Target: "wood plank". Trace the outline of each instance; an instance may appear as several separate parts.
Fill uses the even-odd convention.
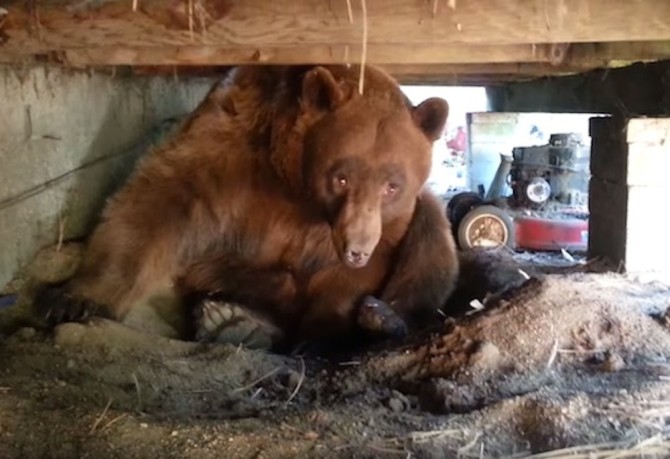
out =
[[[170,48],[148,48],[99,47],[91,49],[77,49],[64,51],[61,56],[65,63],[75,66],[100,65],[203,65],[278,64],[307,64],[311,63],[332,64],[361,62],[361,46],[343,46],[317,45],[312,46],[248,48],[244,47],[229,47],[225,48],[204,46],[200,47],[194,46]],[[367,52],[367,62],[376,64],[427,63],[479,63],[534,62],[549,62],[549,47],[545,45],[506,45],[502,46],[484,45],[475,45],[456,47],[449,47],[430,45],[417,46],[399,45],[369,45]]]
[[[404,84],[435,85],[447,84],[451,85],[460,84],[470,85],[485,82],[486,84],[497,83],[526,81],[546,76],[561,76],[584,72],[596,68],[592,66],[572,65],[564,65],[556,66],[549,64],[534,64],[521,63],[517,64],[451,64],[423,65],[384,65],[383,68],[399,81]]]
[[[628,62],[670,59],[670,41],[661,42],[587,43],[573,44],[568,49],[563,62],[552,63],[551,45],[465,45],[458,47],[449,47],[434,45],[413,46],[403,45],[369,45],[366,62],[381,65],[423,65],[427,73],[467,73],[468,67],[456,71],[448,66],[455,65],[493,64],[492,70],[476,73],[507,73],[503,64],[513,64],[527,69],[529,64],[536,64],[533,74],[546,70],[546,74],[560,74],[602,67],[618,66]],[[350,47],[323,45],[321,46],[269,47],[258,49],[251,49],[242,46],[234,47],[185,46],[156,48],[152,47],[113,47],[107,46],[48,52],[48,57],[56,62],[74,67],[128,65],[161,66],[197,66],[204,65],[225,66],[247,64],[327,64],[360,62],[361,46]],[[13,63],[25,60],[26,54],[18,52],[0,52],[0,63]],[[508,73],[523,73],[517,69]],[[438,65],[447,65],[441,69]]]
[[[536,76],[515,74],[505,74],[499,73],[497,74],[427,74],[423,75],[415,74],[395,74],[394,77],[400,84],[407,85],[451,86],[485,86],[489,87],[513,83],[518,83],[531,81],[540,77]]]
[[[568,64],[554,65],[546,63],[501,63],[497,64],[419,64],[409,65],[405,64],[389,65],[381,65],[385,70],[395,76],[432,76],[467,75],[508,75],[531,76],[558,75],[567,75],[592,70],[598,67],[594,64]]]
[[[270,2],[266,0],[195,0],[195,14],[187,15],[187,1],[138,0],[139,10],[133,11],[129,0],[100,0],[96,2],[82,2],[78,0],[51,0],[47,4],[14,0],[5,5],[8,14],[3,26],[2,53],[29,54],[53,51],[91,50],[97,47],[148,48],[175,48],[186,46],[231,48],[242,47],[251,56],[257,49],[261,55],[273,53],[263,50],[286,47],[338,47],[333,54],[344,54],[344,47],[360,46],[362,34],[362,18],[359,2],[353,1],[353,23],[348,20],[346,0],[287,0]],[[375,45],[458,47],[467,44],[490,45],[661,40],[670,40],[670,0],[458,0],[454,9],[449,8],[446,1],[389,0],[367,0],[368,44]],[[35,7],[30,10],[25,7],[26,3]]]

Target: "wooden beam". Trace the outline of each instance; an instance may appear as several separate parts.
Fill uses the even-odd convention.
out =
[[[7,13],[0,22],[0,59],[7,61],[18,56],[53,53],[79,64],[101,63],[118,64],[230,64],[246,62],[293,63],[356,61],[360,54],[363,18],[357,1],[353,1],[353,18],[349,21],[346,0],[288,0],[271,2],[266,0],[137,0],[139,8],[134,12],[130,0],[102,0],[84,3],[80,0],[22,1],[13,0],[4,5]],[[532,54],[535,44],[670,40],[670,0],[458,0],[453,3],[440,0],[367,0],[368,41],[370,62],[382,63],[513,62],[539,62]]]
[[[193,46],[168,48],[142,47],[137,48],[117,47],[99,47],[67,50],[57,54],[58,60],[73,66],[106,65],[205,65],[278,64],[306,64],[315,63],[324,64],[355,63],[361,60],[361,46],[316,45],[310,46],[249,48],[245,47],[227,47]],[[367,62],[376,64],[427,63],[467,63],[548,62],[550,50],[548,45],[506,45],[502,46],[486,45],[467,45],[456,47],[448,47],[432,45],[411,46],[399,44],[400,45],[370,45],[367,50]]]
[[[399,74],[394,76],[398,82],[403,85],[434,86],[481,86],[492,87],[512,83],[521,83],[531,81],[539,77],[515,74],[455,74],[445,75],[441,74],[429,75],[417,75]]]
[[[456,47],[448,47],[432,45],[413,46],[401,45],[369,45],[367,53],[367,62],[380,65],[387,65],[520,64],[537,64],[537,68],[546,70],[547,74],[562,73],[561,67],[571,68],[576,71],[601,67],[617,66],[621,63],[670,59],[670,41],[664,42],[582,43],[569,46],[562,62],[552,58],[552,45],[464,45]],[[195,46],[158,48],[150,47],[115,47],[105,46],[37,53],[55,62],[74,67],[131,65],[150,66],[200,66],[205,65],[224,66],[248,64],[322,64],[355,63],[360,61],[360,46],[349,47],[322,45],[323,46],[272,47],[251,50],[245,47],[223,47]],[[0,48],[0,63],[10,63],[21,62],[32,55],[17,51],[6,52]],[[553,72],[551,66],[556,68]]]
[[[443,69],[422,68],[408,70],[401,67],[385,68],[400,84],[416,85],[488,85],[502,83],[519,82],[528,81],[547,76],[562,76],[571,75],[575,73],[543,73],[537,72],[521,73],[515,68],[509,68],[507,72],[505,70],[506,65],[502,64],[501,67],[494,69],[486,68],[480,73],[476,73],[478,69],[474,65],[473,69],[457,65],[452,69],[448,67]]]
[[[559,66],[543,63],[503,63],[499,64],[447,64],[383,65],[384,70],[395,76],[416,77],[428,76],[426,77],[458,75],[515,75],[533,77],[548,75],[565,75],[583,72],[597,68],[595,65],[578,65],[564,64]]]

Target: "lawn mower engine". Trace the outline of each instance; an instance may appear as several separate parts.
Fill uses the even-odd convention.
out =
[[[501,164],[485,199],[475,193],[463,193],[452,198],[447,210],[460,246],[464,248],[505,245],[515,248],[535,250],[565,250],[581,251],[586,250],[588,237],[588,198],[590,149],[578,134],[552,134],[548,145],[513,148],[512,157],[501,155]],[[512,194],[506,197],[502,196],[505,183],[511,188]]]
[[[508,178],[513,193],[507,200],[508,208],[515,222],[516,242],[519,247],[538,250],[586,250],[588,237],[588,198],[590,149],[577,134],[555,134],[550,137],[549,144],[541,147],[523,147],[513,149],[513,160]]]

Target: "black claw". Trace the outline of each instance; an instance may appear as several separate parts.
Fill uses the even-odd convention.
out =
[[[365,296],[359,309],[358,318],[359,326],[365,330],[378,334],[395,338],[402,338],[406,336],[408,332],[407,326],[403,319],[383,301],[371,296]]]
[[[38,293],[35,299],[35,307],[39,310],[45,311],[43,314],[45,322],[50,326],[55,326],[64,322],[81,322],[93,316],[99,316],[109,318],[110,316],[106,308],[86,300],[75,298],[68,294],[64,286],[51,286],[45,288]]]

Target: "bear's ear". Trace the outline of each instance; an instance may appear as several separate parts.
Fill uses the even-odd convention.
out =
[[[310,108],[320,110],[331,110],[335,108],[343,102],[345,97],[343,89],[337,82],[330,71],[323,67],[318,66],[307,72],[303,80],[301,103],[303,109]]]
[[[442,133],[445,127],[449,111],[448,103],[444,99],[436,98],[429,98],[414,108],[412,114],[412,118],[417,125],[424,133],[429,140],[434,141],[438,139]]]

